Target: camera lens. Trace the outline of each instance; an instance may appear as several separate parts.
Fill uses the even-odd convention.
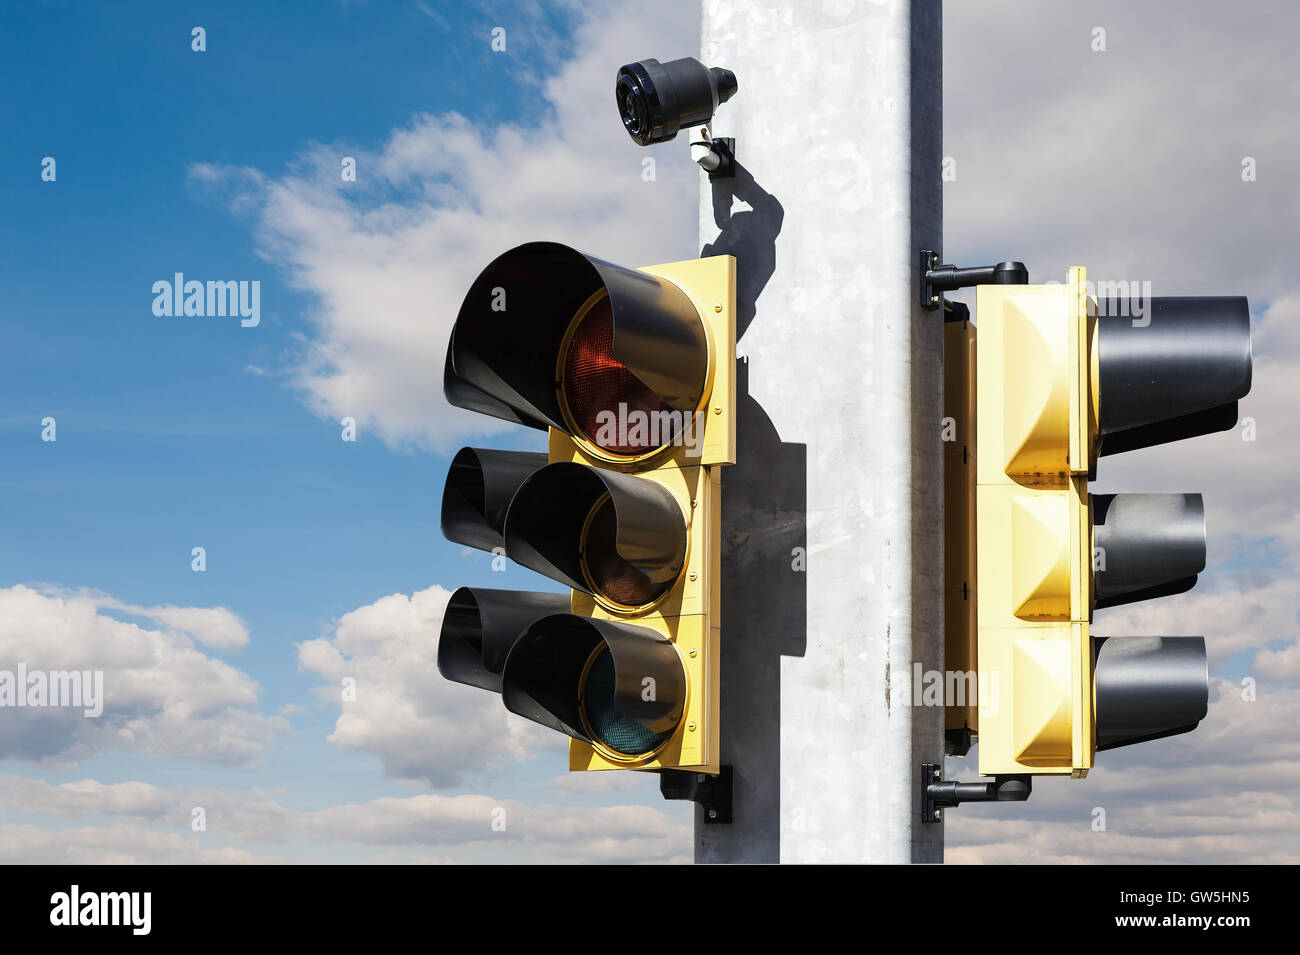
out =
[[[621,115],[625,126],[631,136],[636,139],[644,133],[646,126],[646,109],[643,97],[630,77],[624,77],[619,80],[616,92],[620,105]]]
[[[634,141],[642,146],[663,140],[664,111],[661,104],[659,91],[647,65],[652,64],[658,68],[658,62],[651,60],[624,66],[620,71],[616,81],[616,99],[625,128]]]

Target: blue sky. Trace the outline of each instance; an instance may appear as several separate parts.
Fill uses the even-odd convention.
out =
[[[338,423],[311,414],[280,376],[249,373],[248,366],[275,368],[294,352],[307,301],[255,252],[247,227],[220,208],[195,201],[185,175],[191,164],[208,160],[275,170],[292,161],[307,141],[373,141],[423,108],[452,109],[495,118],[518,110],[517,83],[490,60],[488,18],[470,8],[448,9],[448,28],[404,5],[331,6],[308,19],[291,5],[234,4],[195,8],[137,3],[138,18],[76,4],[23,8],[4,46],[6,68],[31,94],[7,100],[4,121],[24,150],[5,150],[5,324],[19,336],[1,370],[7,467],[0,577],[6,580],[85,583],[134,602],[232,606],[258,636],[242,664],[258,671],[271,706],[301,698],[304,682],[293,673],[293,642],[318,635],[338,615],[387,592],[411,590],[467,570],[439,536],[437,509],[443,459],[392,451],[363,429],[356,443],[344,443]],[[154,317],[150,286],[180,270],[193,279],[261,279],[263,324],[242,329],[237,320]],[[56,157],[58,180],[46,184],[35,174],[44,155]],[[56,444],[39,442],[40,420],[50,414],[59,424]],[[207,25],[208,50],[191,52],[189,32],[193,24]],[[192,573],[190,550],[207,548],[208,571]]]
[[[418,791],[419,785],[385,778],[374,755],[343,751],[326,741],[338,712],[310,696],[323,679],[299,669],[297,643],[328,635],[339,617],[386,595],[461,584],[554,589],[525,570],[490,573],[487,558],[443,541],[437,524],[441,485],[458,436],[381,439],[363,420],[356,443],[343,442],[339,417],[313,409],[294,378],[314,327],[315,296],[287,279],[285,265],[258,248],[257,225],[194,180],[195,166],[283,175],[316,146],[343,157],[375,148],[416,115],[457,113],[484,127],[555,120],[538,87],[569,55],[582,9],[404,3],[310,4],[255,3],[91,5],[62,3],[6,8],[0,46],[6,96],[0,108],[6,148],[0,153],[1,320],[11,345],[0,358],[0,431],[5,465],[0,484],[0,587],[22,583],[99,591],[132,606],[228,607],[248,626],[248,647],[219,655],[260,683],[259,710],[270,715],[287,703],[307,707],[250,765],[223,766],[109,748],[69,766],[0,762],[0,771],[38,775],[52,783],[82,779],[288,790],[285,802],[304,809]],[[156,317],[151,284],[176,272],[198,280],[260,280],[262,323],[246,329],[234,318]],[[498,789],[527,799],[565,769],[563,754],[553,749],[498,776]],[[381,183],[364,203],[371,208],[404,196],[402,183]],[[544,435],[494,435],[496,445],[544,447]],[[445,300],[427,305],[445,329],[458,303]],[[504,23],[507,51],[491,50],[491,30]],[[206,548],[206,572],[190,569],[194,546]],[[206,29],[206,51],[191,50],[192,27]],[[41,441],[41,421],[57,421],[57,441]],[[46,155],[57,161],[54,183],[39,176]],[[600,802],[577,793],[566,804]]]
[[[311,414],[274,370],[290,361],[305,333],[306,296],[285,284],[275,264],[258,257],[247,224],[195,198],[186,173],[198,161],[280,170],[310,142],[374,142],[421,110],[457,110],[489,120],[515,117],[523,102],[515,76],[539,54],[524,36],[512,48],[512,70],[496,67],[487,44],[490,18],[463,5],[448,5],[445,26],[407,5],[324,5],[309,19],[291,5],[228,4],[210,8],[137,3],[138,16],[72,3],[10,10],[3,48],[7,88],[25,90],[0,107],[11,148],[3,152],[5,322],[15,343],[0,368],[7,467],[0,574],[10,580],[87,581],[130,600],[237,604],[256,632],[299,639],[374,594],[415,587],[448,564],[435,517],[442,460],[392,453],[363,428],[356,444],[343,443],[337,422]],[[260,279],[263,323],[253,330],[226,319],[159,319],[150,312],[151,284],[178,271],[202,279]],[[58,419],[58,443],[33,441],[46,414]],[[208,52],[191,52],[189,30],[193,23],[207,24]],[[208,547],[208,573],[191,573],[189,551],[196,544]],[[57,159],[57,182],[41,182],[38,163],[46,154]]]

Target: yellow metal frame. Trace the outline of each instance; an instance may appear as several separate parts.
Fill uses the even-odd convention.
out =
[[[667,488],[678,504],[687,523],[686,561],[677,581],[660,600],[645,608],[624,608],[580,591],[571,591],[571,613],[582,616],[623,621],[658,630],[673,644],[683,665],[687,685],[682,719],[670,738],[654,752],[635,757],[618,754],[601,745],[570,739],[570,769],[575,771],[678,768],[708,773],[720,772],[721,498],[721,467],[736,461],[735,341],[736,337],[736,259],[728,255],[640,268],[675,284],[691,300],[705,327],[709,351],[708,386],[699,406],[699,426],[704,428],[698,456],[679,445],[631,459],[611,459],[561,431],[550,430],[548,461],[571,461],[597,468],[624,471]]]
[[[622,621],[658,630],[673,644],[681,661],[686,680],[686,694],[681,721],[671,737],[657,751],[638,757],[625,757],[601,746],[570,739],[570,770],[687,768],[709,773],[719,772],[719,723],[721,527],[720,469],[701,467],[681,469],[666,467],[637,476],[662,485],[672,493],[686,517],[688,542],[686,563],[676,584],[649,610],[620,610],[581,591],[571,591],[571,612],[581,616]],[[561,440],[569,437],[552,431],[552,449]]]
[[[677,448],[670,458],[683,466],[735,464],[736,458],[736,393],[735,389],[736,295],[736,258],[729,254],[645,267],[638,270],[667,279],[683,291],[691,301],[705,326],[709,345],[709,385],[700,405],[705,432],[701,455],[697,458],[685,456],[685,448]]]
[[[977,565],[976,554],[976,411],[975,374],[977,331],[974,323],[945,323],[944,354],[944,415],[955,423],[953,440],[944,442],[945,628],[945,668],[949,673],[977,671],[976,618]],[[978,696],[959,705],[951,701],[945,711],[945,729],[978,731]]]
[[[735,386],[736,294],[736,261],[734,256],[723,255],[639,268],[645,272],[670,281],[688,297],[704,325],[708,350],[705,391],[696,410],[697,427],[704,429],[698,454],[691,455],[685,445],[670,445],[635,456],[611,455],[582,440],[572,440],[579,456],[573,459],[594,467],[637,473],[667,465],[683,467],[733,464],[736,456]],[[557,361],[561,361],[569,339],[581,318],[599,297],[598,293],[580,307],[566,333]],[[561,394],[561,411],[568,419],[567,406]],[[563,378],[557,369],[557,383]]]
[[[717,469],[704,467],[680,468],[667,463],[654,470],[639,472],[636,477],[661,485],[671,494],[681,510],[687,531],[687,544],[684,565],[677,581],[658,600],[646,607],[627,608],[580,591],[573,591],[573,614],[642,623],[705,613],[709,610],[708,578],[697,564],[701,557],[717,546],[714,540],[720,532],[719,527],[710,527],[710,521],[699,519],[700,509],[709,505],[719,492],[716,485],[720,473]],[[571,461],[586,464],[591,462],[570,436],[551,428],[548,457],[550,463]]]
[[[979,757],[981,774],[1018,773],[1085,775],[1093,764],[1095,745],[1090,617],[1093,600],[1092,531],[1087,476],[1095,460],[1097,379],[1094,347],[1095,315],[1086,292],[1086,270],[1072,267],[1065,285],[981,286],[978,291],[979,347],[976,352],[976,571],[976,655],[980,684]]]

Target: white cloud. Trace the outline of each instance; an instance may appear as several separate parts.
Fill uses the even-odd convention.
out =
[[[1093,630],[1097,635],[1204,635],[1211,668],[1222,665],[1230,655],[1262,651],[1270,642],[1294,646],[1300,627],[1295,619],[1300,602],[1300,583],[1293,576],[1249,575],[1211,569],[1190,593],[1134,604],[1095,614]],[[1276,654],[1269,654],[1267,668],[1263,670],[1265,655],[1261,652],[1250,672],[1258,677],[1283,679]]]
[[[152,630],[108,616],[100,608],[126,606],[100,593],[43,592],[20,585],[0,590],[0,658],[8,668],[23,662],[29,670],[103,670],[103,714],[89,719],[80,708],[7,709],[0,723],[0,756],[31,761],[71,762],[113,748],[131,752],[228,764],[244,764],[261,756],[283,721],[258,712],[258,685],[245,673],[199,651],[187,634],[171,630]],[[236,644],[244,628],[228,610],[168,607],[143,611],[143,615],[170,619],[220,645]]]
[[[243,843],[274,844],[299,841],[328,846],[346,845],[438,850],[446,858],[493,858],[495,853],[509,852],[517,858],[551,858],[588,862],[680,862],[690,852],[691,826],[659,808],[636,806],[573,808],[539,805],[481,795],[391,797],[315,810],[289,808],[259,792],[160,787],[140,782],[105,784],[89,779],[56,785],[15,775],[0,775],[0,810],[61,819],[107,816],[113,827],[39,828],[33,825],[0,825],[0,849],[12,862],[35,858],[52,846],[62,846],[54,861],[187,861],[191,862],[272,861],[243,849],[199,849],[204,839],[231,838]],[[192,836],[188,827],[194,805],[206,808],[208,829],[203,837]],[[400,855],[387,861],[413,861]]]
[[[204,849],[198,838],[176,832],[160,832],[133,825],[106,827],[93,826],[74,828],[50,829],[27,825],[0,825],[0,853],[10,864],[35,865],[244,864],[255,862],[274,862],[282,860],[260,858],[250,851],[236,848]]]
[[[377,754],[387,774],[397,778],[422,779],[434,787],[459,786],[466,778],[497,770],[504,762],[525,759],[534,746],[559,747],[565,738],[507,712],[498,694],[445,680],[437,671],[436,656],[441,620],[451,592],[437,586],[410,595],[393,594],[342,616],[333,637],[307,641],[299,645],[299,662],[304,668],[331,682],[317,691],[319,699],[342,708],[329,741],[343,748]],[[342,702],[341,685],[345,677],[355,680],[355,701]]]
[[[1202,4],[1193,16],[1182,16],[1179,4],[1101,0],[1083,5],[1064,0],[984,0],[977,4],[946,4],[944,11],[944,153],[956,159],[957,181],[945,183],[945,247],[960,259],[977,254],[1026,260],[1033,280],[1063,279],[1066,265],[1086,264],[1093,279],[1152,279],[1155,294],[1246,294],[1263,301],[1295,290],[1290,270],[1277,268],[1274,251],[1294,248],[1300,235],[1300,134],[1290,110],[1300,93],[1300,77],[1277,66],[1288,60],[1296,9],[1287,0],[1253,0],[1248,17],[1233,5]],[[1243,183],[1241,161],[1248,155],[1258,160],[1258,181]],[[1092,52],[1092,30],[1099,25],[1107,30],[1107,52]]]
[[[236,613],[225,607],[181,607],[170,605],[146,607],[131,604],[99,591],[89,588],[76,589],[49,585],[40,585],[39,589],[48,595],[82,599],[95,609],[114,611],[123,615],[142,619],[161,626],[170,632],[179,635],[216,650],[240,650],[249,644],[248,628]]]
[[[109,609],[116,609],[128,614],[142,617],[167,628],[187,635],[199,643],[217,650],[232,650],[244,648],[249,643],[249,635],[246,627],[236,614],[224,607],[207,608],[166,606],[150,607],[140,607],[109,600],[99,605]]]
[[[573,795],[597,793],[636,792],[648,799],[656,799],[661,798],[659,794],[659,778],[657,774],[638,772],[601,771],[603,772],[572,772],[551,779],[551,786],[563,793]]]
[[[522,93],[528,117],[523,123],[484,127],[454,113],[418,115],[375,151],[348,147],[357,160],[357,182],[340,182],[338,148],[311,147],[284,176],[201,163],[190,170],[191,184],[224,197],[237,213],[254,215],[259,250],[316,303],[309,316],[314,330],[292,375],[316,413],[336,419],[347,414],[391,444],[447,447],[461,435],[493,427],[491,420],[449,407],[442,396],[441,374],[449,332],[461,300],[475,275],[498,254],[526,240],[547,239],[565,242],[602,257],[635,265],[693,256],[698,175],[681,140],[650,152],[633,144],[623,130],[612,96],[614,74],[630,57],[686,55],[693,51],[697,11],[687,4],[590,3],[572,40],[577,56],[554,75]],[[642,181],[642,160],[650,156],[659,164],[655,182]]]
[[[340,806],[300,815],[300,823],[308,833],[319,839],[349,839],[370,844],[441,846],[460,844],[480,848],[498,843],[524,845],[582,861],[625,862],[663,861],[690,849],[690,825],[680,823],[661,810],[643,806],[618,806],[583,809],[540,806],[476,795],[448,797],[429,794],[402,799],[385,797],[363,805]],[[505,829],[492,828],[497,820]]]

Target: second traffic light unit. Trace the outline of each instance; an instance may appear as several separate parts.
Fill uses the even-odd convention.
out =
[[[444,375],[446,395],[457,406],[549,431],[548,453],[463,448],[455,458],[444,490],[442,521],[445,537],[502,555],[571,588],[570,596],[461,587],[450,600],[439,642],[439,669],[448,679],[500,692],[508,710],[571,736],[570,769],[719,769],[718,720],[720,614],[720,467],[734,462],[735,259],[721,256],[635,270],[614,265],[554,243],[530,243],[504,253],[482,272],[465,298],[453,330]]]
[[[958,752],[971,734],[978,738],[980,774],[1087,774],[1097,751],[1189,731],[1205,716],[1208,694],[1204,640],[1200,637],[1096,637],[1090,632],[1094,609],[1186,591],[1205,564],[1204,513],[1200,494],[1088,494],[1098,457],[1229,428],[1237,421],[1236,402],[1249,391],[1251,363],[1248,309],[1244,298],[1151,298],[1141,319],[1124,303],[1097,301],[1088,294],[1084,269],[1072,267],[1065,285],[983,285],[977,295],[978,332],[965,321],[947,326],[946,414],[960,422],[959,449],[946,456],[948,669],[978,667],[978,700],[948,707],[948,734]]]

